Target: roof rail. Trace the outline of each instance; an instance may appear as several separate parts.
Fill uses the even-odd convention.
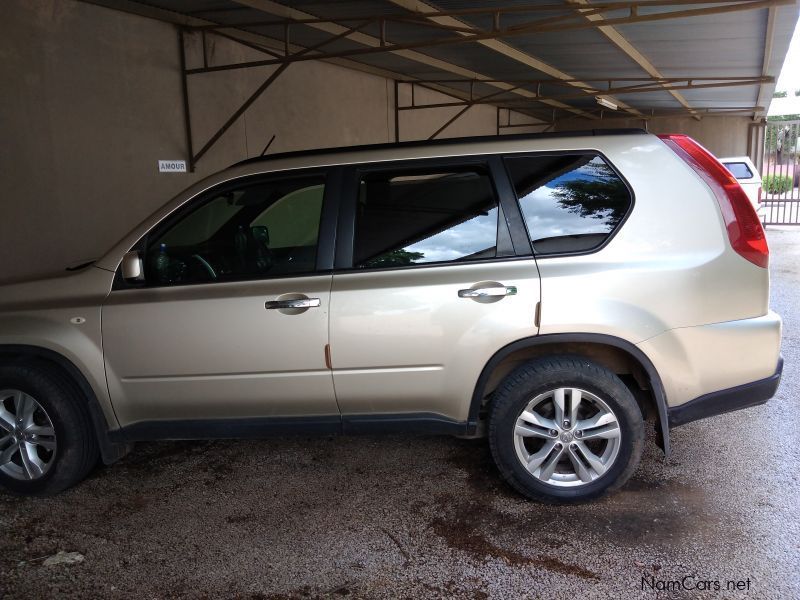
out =
[[[497,142],[532,139],[591,136],[623,135],[644,134],[648,133],[643,129],[637,128],[621,128],[617,129],[600,129],[573,131],[504,135],[500,136],[491,135],[416,141],[397,142],[304,150],[264,155],[243,160],[231,165],[234,167],[242,165],[279,159],[307,156],[327,155],[342,152],[372,151],[383,149],[438,146],[443,146],[467,143],[490,142]]]

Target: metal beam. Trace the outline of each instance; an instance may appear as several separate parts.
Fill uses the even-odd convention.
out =
[[[499,119],[499,111],[501,106],[494,104],[493,98],[501,94],[505,94],[506,90],[501,90],[475,98],[470,93],[470,99],[462,100],[454,96],[455,101],[449,101],[438,104],[428,104],[420,105],[416,104],[415,88],[420,87],[432,91],[444,93],[423,83],[412,81],[394,81],[395,91],[394,113],[395,117],[395,141],[399,141],[400,137],[399,131],[400,125],[399,113],[404,111],[434,108],[461,107],[462,109],[450,118],[447,122],[428,138],[430,140],[434,139],[450,125],[467,112],[469,108],[481,104],[495,106],[498,112],[498,127],[500,126]],[[507,109],[523,116],[539,120],[538,125],[543,125],[549,122],[538,117],[529,113],[543,109],[537,108],[521,107]],[[411,86],[411,105],[405,106],[400,106],[400,84]]]
[[[347,37],[349,40],[368,47],[366,51],[390,52],[403,58],[463,77],[488,80],[492,78],[482,74],[410,49],[393,49],[378,38],[360,32]],[[337,23],[318,19],[313,15],[277,3],[270,0],[234,0],[238,3],[288,20],[312,19],[309,26],[321,31],[333,34],[339,33],[345,28]],[[545,104],[568,110],[583,117],[593,119],[593,115],[582,110],[566,105],[556,105],[545,102]],[[500,89],[510,90],[513,86],[498,81],[490,84]],[[535,98],[534,94],[525,90],[516,90],[514,93],[527,98]]]
[[[571,85],[583,90],[588,94],[598,93],[589,84],[576,79],[567,73],[549,64],[534,56],[524,52],[496,39],[484,39],[477,42],[483,46],[489,49],[548,75],[556,79],[567,81]],[[417,14],[434,22],[442,25],[467,27],[467,32],[458,32],[462,36],[469,36],[479,30],[451,16],[429,16],[436,14],[431,6],[420,0],[388,0],[393,4]],[[610,97],[609,100],[617,104],[625,110],[637,116],[642,116],[639,111],[616,99]],[[498,25],[499,16],[494,22]]]
[[[636,48],[620,33],[614,27],[606,25],[599,25],[606,20],[603,15],[593,12],[587,11],[582,13],[585,19],[592,23],[599,24],[598,28],[601,33],[652,77],[659,78],[663,77],[662,73]],[[673,89],[669,89],[668,92],[683,106],[691,111],[692,107],[682,95]],[[571,0],[575,4],[595,7],[587,0]]]
[[[211,137],[207,143],[200,149],[196,155],[191,155],[191,123],[188,117],[188,95],[184,96],[189,134],[190,162],[193,168],[196,163],[237,120],[261,95],[292,63],[284,62],[278,66],[256,90],[229,118]],[[303,49],[293,54],[293,56],[302,56],[318,50],[327,45],[360,29],[363,25],[357,25],[342,32],[315,45]],[[181,45],[181,62],[183,66],[184,87],[186,75],[192,71],[185,69],[185,51],[183,45],[183,31],[180,35]]]
[[[632,83],[636,78],[601,79],[609,84],[605,90],[598,80],[580,80],[504,43],[502,39],[545,31],[566,31],[591,27],[615,31],[612,25],[717,14],[735,11],[769,8],[774,23],[774,7],[792,3],[796,0],[660,0],[653,2],[604,2],[589,5],[588,0],[567,0],[577,4],[498,7],[445,12],[435,11],[363,17],[343,16],[339,19],[320,18],[269,0],[236,0],[239,4],[260,10],[276,17],[272,22],[284,24],[287,32],[290,26],[310,27],[328,33],[331,37],[312,47],[306,48],[246,31],[126,0],[82,0],[87,2],[181,24],[187,27],[214,32],[267,54],[267,59],[229,65],[205,65],[199,69],[183,69],[184,74],[272,65],[277,69],[212,137],[196,155],[192,156],[191,121],[188,109],[188,87],[184,81],[185,113],[190,160],[193,165],[243,113],[289,64],[306,60],[321,60],[393,78],[402,76],[356,61],[360,56],[387,52],[469,80],[496,88],[500,91],[482,98],[496,105],[531,115],[545,107],[551,109],[554,120],[556,111],[567,111],[584,118],[602,118],[610,113],[602,108],[582,109],[561,101],[576,98],[664,90],[677,95],[677,89],[721,86],[723,78],[698,84],[702,78],[684,79],[666,78],[651,74],[651,78],[641,78],[642,84],[613,87],[612,81]],[[527,89],[518,82],[497,80],[422,53],[416,50],[470,42],[478,43],[554,78],[539,83],[572,87],[576,94],[546,97]],[[393,20],[440,29],[438,37],[406,44],[388,41],[386,24]],[[694,109],[686,104],[683,113],[654,111],[647,115],[612,98],[608,99],[628,109],[639,118],[684,114],[698,115],[733,114],[743,110],[765,110],[761,106]],[[457,89],[449,88],[445,80],[428,82],[428,87],[461,99],[464,110],[448,122],[445,127],[479,101]],[[501,28],[501,16],[506,13],[523,13],[529,11],[545,17],[518,26]],[[455,17],[468,14],[493,14],[493,29],[485,30],[470,26]],[[347,39],[364,47],[342,52],[325,52],[322,47],[338,39]],[[723,85],[765,85],[768,80],[755,78],[748,82],[733,78]],[[415,0],[390,0],[399,6],[429,6]],[[688,10],[653,12],[653,7],[671,7],[690,6]],[[371,25],[380,30],[380,38],[358,31]],[[495,98],[499,93],[518,97],[512,100]],[[613,10],[613,18],[605,18],[601,13]],[[651,12],[641,15],[639,8],[649,8]],[[768,62],[768,51],[765,55],[764,75]],[[536,109],[526,103],[536,103],[542,108]],[[547,11],[561,13],[547,17]],[[627,7],[628,14],[618,12]]]
[[[774,38],[774,32],[777,8],[770,8],[768,12],[764,46],[764,54],[762,62],[762,76],[768,75],[769,65],[772,58],[772,54]],[[757,104],[762,105],[767,99],[764,97],[766,92],[765,84],[762,84],[759,89],[757,100]],[[753,116],[754,120],[765,115],[764,114],[754,113]]]
[[[451,124],[459,118],[469,110],[475,104],[468,104],[461,110],[452,117],[427,139],[429,140],[433,140]]]
[[[507,38],[542,32],[564,31],[584,29],[598,26],[588,21],[572,23],[544,24],[534,22],[506,29],[487,31],[478,31],[473,34],[461,34],[454,37],[440,37],[409,43],[389,43],[381,44],[381,39],[368,36],[372,43],[361,42],[370,47],[327,53],[299,56],[290,56],[268,60],[244,62],[226,65],[220,65],[206,69],[194,69],[194,73],[219,71],[275,65],[287,62],[294,62],[335,58],[350,58],[371,55],[386,52],[400,53],[425,48],[432,48]],[[717,5],[703,8],[641,15],[637,13],[629,17],[621,17],[603,20],[606,25],[628,24],[724,13],[746,10],[755,10],[793,3],[797,0],[745,0],[736,4]],[[250,4],[275,4],[269,0],[235,0]],[[343,26],[331,24],[311,25],[318,28],[327,27],[336,28],[338,34]],[[354,35],[347,38],[351,40],[356,40]],[[284,10],[294,10],[278,5]]]
[[[188,85],[186,73],[186,59],[184,33],[183,29],[178,28],[179,56],[181,70],[182,94],[184,122],[187,146],[188,165],[190,173],[195,171],[195,159],[193,149],[193,140]]]
[[[264,11],[277,17],[271,22],[294,23],[304,22],[317,29],[358,43],[367,47],[348,52],[317,52],[309,54],[291,53],[287,56],[275,56],[272,51],[268,60],[208,67],[210,71],[253,66],[277,65],[300,60],[324,60],[337,63],[346,62],[351,66],[360,64],[346,60],[351,57],[356,58],[362,53],[391,52],[404,58],[471,79],[485,80],[487,84],[515,95],[535,101],[546,106],[568,111],[586,118],[596,118],[595,111],[578,108],[555,99],[544,98],[539,94],[507,82],[492,80],[480,74],[415,51],[412,46],[388,43],[385,36],[386,15],[379,18],[381,38],[355,31],[349,33],[347,28],[329,19],[320,18],[269,0],[237,0],[240,4]],[[575,17],[585,23],[565,23],[561,20],[546,19],[516,27],[488,32],[477,30],[472,34],[462,31],[456,33],[457,38],[430,40],[435,46],[444,43],[461,43],[474,40],[489,46],[499,43],[511,54],[517,50],[498,41],[497,37],[519,35],[536,31],[594,26],[584,15],[601,9],[614,10],[627,6],[636,19],[659,18],[659,14],[643,16],[638,13],[638,7],[692,6],[700,4],[702,8],[689,11],[675,11],[661,16],[671,19],[689,12],[693,14],[709,14],[791,3],[792,0],[659,0],[655,2],[605,2],[587,8],[585,4],[576,7]],[[463,14],[496,14],[494,22],[499,28],[501,15],[508,12],[565,10],[563,5],[518,6],[507,8],[468,9],[463,11],[411,13],[402,15],[402,19],[423,18],[433,23],[430,17]],[[603,90],[563,73],[553,73],[554,77],[589,95],[601,95]],[[102,5],[125,5],[129,10],[135,4],[126,0],[87,0]],[[260,38],[265,46],[268,39],[245,31],[232,30],[236,38]],[[191,27],[219,28],[224,26],[192,19]],[[462,22],[455,20],[455,24],[451,22],[438,23],[444,27],[457,27]],[[527,66],[536,58],[520,53]],[[166,11],[154,9],[160,19]],[[361,21],[362,28],[375,20],[371,17],[372,21]],[[616,99],[610,100],[621,106],[625,104]],[[342,20],[352,22],[355,18],[351,16]],[[378,70],[361,65],[362,70]],[[191,73],[208,72],[193,69]],[[610,21],[604,19],[603,24],[607,25]],[[457,91],[454,95],[464,98]]]
[[[502,123],[500,115],[500,109],[498,106],[497,113],[497,135],[500,135],[502,129],[536,128],[540,128],[540,131],[546,131],[556,126],[555,118],[549,121],[545,120],[540,120],[539,122],[529,123],[512,123],[512,119],[511,117],[514,111],[510,110],[506,110],[506,123]]]
[[[272,26],[290,24],[318,25],[335,23],[339,24],[351,21],[361,21],[371,18],[377,18],[385,21],[412,22],[420,25],[426,24],[447,30],[472,32],[477,28],[467,25],[450,25],[436,21],[440,17],[490,16],[495,19],[495,29],[499,29],[498,21],[501,16],[508,14],[573,11],[577,14],[585,14],[588,10],[570,1],[566,3],[507,5],[493,5],[486,7],[443,11],[435,9],[420,0],[419,4],[428,7],[422,10],[408,9],[414,11],[411,15],[404,13],[388,13],[377,16],[373,13],[367,14],[343,14],[330,17],[317,17],[309,14],[305,17],[286,17],[267,20],[243,21],[221,25],[217,24],[199,25],[195,29],[237,28],[259,26]],[[591,12],[603,12],[624,10],[636,13],[642,8],[662,8],[680,6],[733,4],[750,2],[753,0],[623,0],[591,3]],[[249,4],[247,0],[232,0],[242,5],[273,14],[278,14]],[[197,14],[215,12],[213,9],[203,11],[192,11],[186,14]],[[562,15],[548,19],[549,23],[563,20]],[[94,3],[99,0],[83,0]],[[122,2],[127,0],[116,0]]]
[[[682,108],[671,109],[653,110],[649,111],[645,116],[638,119],[646,122],[662,118],[694,118],[698,114],[702,119],[735,116],[749,116],[755,111],[764,110],[764,107],[756,106],[744,106],[740,107],[695,107],[692,112]],[[609,118],[606,114],[606,118],[625,119],[629,119],[628,117],[615,115]],[[559,122],[575,122],[575,119],[563,119]]]
[[[214,30],[218,34],[222,34],[229,39],[273,56],[283,56],[285,48],[283,40],[278,40],[254,33],[238,29],[231,29],[229,25],[223,25],[192,16],[194,13],[184,14],[154,7],[132,0],[78,0],[84,3],[177,25],[193,30],[205,28]],[[387,69],[345,58],[331,58],[320,58],[323,62],[366,73],[392,80],[403,79],[406,75]],[[427,59],[426,65],[464,77],[485,77],[480,74],[448,63],[419,54],[420,59]],[[461,93],[457,90],[436,84],[430,85],[438,91],[458,97],[462,97]],[[289,44],[290,53],[302,50],[300,46]],[[410,54],[405,58],[416,60]],[[452,68],[446,68],[448,64]]]
[[[284,71],[289,67],[289,62],[278,67],[256,90],[229,118],[212,136],[204,146],[200,149],[196,155],[192,156],[192,164],[195,164],[238,119],[261,95],[280,75]]]
[[[229,40],[274,57],[284,55],[278,52],[285,49],[284,42],[246,31],[233,29],[195,17],[154,7],[130,0],[78,0],[85,3],[177,25],[179,31],[205,29]],[[183,53],[181,60],[181,84],[187,147],[187,163],[193,168],[199,158],[205,154],[213,145],[206,144],[196,156],[193,152],[193,145],[188,84],[186,80],[186,60],[185,47],[179,35],[179,43]],[[370,65],[342,58],[326,58],[323,62],[397,81],[404,78],[402,74]],[[463,94],[458,90],[434,83],[427,86],[438,92],[450,95],[456,98],[464,98]],[[453,65],[453,69],[441,69],[465,77],[483,76],[465,69],[459,69]],[[289,44],[289,52],[296,53],[306,49],[300,46]],[[231,125],[221,127],[215,135],[214,143]],[[431,59],[435,64],[429,65],[439,69],[438,64],[449,64]],[[506,86],[510,89],[514,86]]]
[[[618,95],[650,93],[677,90],[717,88],[758,85],[775,79],[770,77],[751,77],[738,79],[729,78],[719,81],[712,78],[701,78],[707,83],[695,83],[695,78],[669,78],[669,80],[649,79],[649,83],[617,87],[610,87],[594,94],[598,97],[606,97],[610,94]],[[497,99],[496,97],[501,91],[474,101],[469,101],[429,104],[424,106],[418,105],[400,108],[400,110],[411,108],[439,108],[449,106],[462,106],[466,104],[485,103],[485,99],[496,98],[492,103],[513,104],[528,102],[523,98],[513,98]],[[537,99],[552,100],[562,100],[586,98],[585,93],[572,93],[546,96],[537,95]],[[405,81],[402,83],[429,83],[426,81]],[[558,83],[546,81],[544,83]],[[641,117],[642,113],[637,114]]]
[[[609,75],[583,78],[579,81],[596,83],[631,82],[644,82],[644,84],[665,83],[677,83],[686,81],[699,82],[718,82],[752,80],[769,83],[774,82],[775,78],[771,76],[723,76],[719,77],[707,76],[662,77],[658,78],[650,77],[637,77]],[[502,81],[506,83],[518,85],[547,85],[562,86],[578,80],[565,80],[536,78],[532,79],[505,79],[501,80],[493,79],[443,78],[412,79],[399,78],[400,83],[427,83],[450,84],[454,83],[465,84],[481,84]]]

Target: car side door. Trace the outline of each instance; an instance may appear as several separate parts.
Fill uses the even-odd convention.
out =
[[[538,334],[537,311],[540,296],[539,275],[518,207],[499,158],[422,159],[391,164],[383,163],[350,168],[346,173],[331,302],[330,340],[334,382],[346,432],[370,426],[412,423],[417,428],[461,432],[468,421],[471,396],[482,369],[496,351],[512,341]]]
[[[197,197],[159,224],[136,247],[144,262],[144,280],[137,282],[124,281],[120,273],[103,309],[103,342],[109,389],[115,412],[123,427],[138,428],[142,437],[242,435],[272,424],[307,425],[314,420],[325,429],[338,430],[340,423],[331,374],[326,361],[333,241],[338,195],[338,170],[323,170],[254,176],[225,183]]]

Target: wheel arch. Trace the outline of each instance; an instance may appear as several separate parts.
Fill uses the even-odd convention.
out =
[[[101,406],[94,391],[86,378],[77,366],[66,357],[53,350],[41,347],[28,345],[0,345],[0,362],[13,364],[15,363],[34,362],[46,365],[52,369],[56,369],[74,385],[76,390],[86,402],[95,434],[100,450],[102,459],[105,464],[110,464],[123,457],[130,449],[129,445],[112,442],[108,434],[108,425]]]
[[[519,363],[539,356],[560,353],[576,354],[585,356],[609,367],[619,373],[614,367],[621,360],[625,361],[641,370],[639,374],[633,374],[636,379],[640,377],[645,379],[650,391],[650,399],[655,409],[661,437],[660,444],[667,457],[670,453],[668,410],[665,391],[659,374],[646,354],[629,341],[611,335],[588,333],[570,333],[566,334],[548,334],[520,339],[501,348],[491,357],[484,367],[476,383],[471,400],[468,418],[468,432],[474,434],[478,426],[480,411],[484,407],[486,398],[493,390],[502,378]],[[598,360],[598,351],[607,350],[608,357],[604,356]]]

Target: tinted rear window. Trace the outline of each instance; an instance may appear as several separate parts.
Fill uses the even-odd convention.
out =
[[[632,204],[632,199],[627,186],[603,158],[595,153],[544,155],[505,158],[535,253],[542,255],[589,251],[602,245],[625,218]]]
[[[752,172],[746,163],[742,162],[727,162],[723,165],[738,179],[750,179],[754,176]]]
[[[492,258],[496,256],[498,220],[498,203],[489,175],[481,169],[470,168],[450,171],[382,171],[365,175],[360,182],[355,234],[354,265],[360,268],[398,267],[430,263],[449,263]]]

